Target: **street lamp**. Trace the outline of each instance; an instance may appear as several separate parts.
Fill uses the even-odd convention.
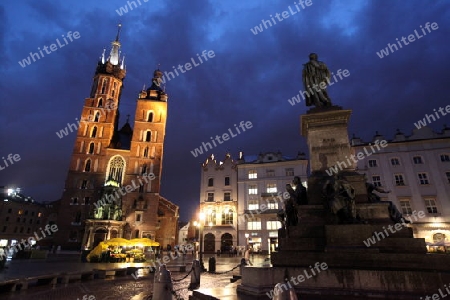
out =
[[[199,246],[199,254],[200,266],[203,272],[204,271],[206,270],[204,266],[203,259],[203,231],[205,219],[205,214],[202,212],[200,212],[199,215],[199,220],[198,222],[194,222],[194,225],[199,228],[200,245]]]
[[[246,249],[248,246],[248,242],[249,234],[247,233],[245,233],[246,243]]]

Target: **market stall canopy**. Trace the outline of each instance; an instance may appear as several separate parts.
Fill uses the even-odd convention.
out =
[[[128,246],[132,245],[129,240],[122,238],[115,238],[108,240],[104,241],[105,244],[109,246]]]
[[[100,242],[87,256],[87,261],[90,261],[92,257],[100,257],[103,251],[107,251],[106,250],[108,247],[109,246],[104,243],[106,242]]]
[[[161,245],[157,242],[153,240],[146,238],[136,238],[129,241],[131,246],[149,246],[154,247],[159,246]]]
[[[450,246],[450,242],[443,241],[439,241],[434,243],[426,242],[426,245],[431,246],[448,246],[446,247]]]

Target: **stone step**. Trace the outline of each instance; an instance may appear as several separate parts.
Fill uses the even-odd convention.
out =
[[[425,239],[419,238],[412,239],[400,238],[386,238],[376,243],[373,247],[378,247],[381,253],[414,253],[423,254],[427,253],[427,247],[426,249]]]
[[[299,225],[323,225],[325,224],[325,220],[324,218],[326,214],[325,209],[324,211],[323,205],[300,205],[298,207]]]
[[[325,235],[325,230],[324,226],[320,225],[312,226],[305,226],[301,224],[298,225],[289,227],[289,236],[292,238],[307,238],[324,237]]]
[[[324,238],[301,238],[297,239],[291,240],[283,239],[279,240],[279,246],[282,251],[322,251],[324,250],[325,242]]]
[[[325,248],[325,252],[332,253],[330,252],[345,253],[362,253],[360,252],[369,253],[380,253],[380,249],[376,247],[356,246],[349,247],[349,246],[344,247],[340,246],[328,246],[328,244]]]
[[[380,239],[395,239],[402,238],[406,244],[410,240],[414,240],[412,228],[401,226],[401,229],[397,231],[393,230],[391,231],[386,227],[390,224],[379,225],[359,224],[350,224],[348,225],[326,225],[325,228],[326,242],[327,246],[364,246],[364,241],[368,241],[368,239],[376,238],[376,240]]]

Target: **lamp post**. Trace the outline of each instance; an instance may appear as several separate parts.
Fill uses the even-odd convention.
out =
[[[205,219],[205,216],[203,212],[200,212],[199,217],[199,221],[193,224],[199,228],[199,235],[200,241],[199,250],[199,254],[200,266],[202,270],[202,271],[206,271],[203,261],[203,231]]]
[[[246,250],[248,247],[248,242],[249,234],[247,233],[245,233],[246,243]]]

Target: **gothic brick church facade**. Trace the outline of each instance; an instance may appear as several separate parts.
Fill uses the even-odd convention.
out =
[[[119,105],[126,71],[123,60],[120,56],[120,27],[108,58],[103,54],[97,65],[89,98],[85,99],[62,198],[60,201],[57,225],[59,229],[55,237],[55,245],[61,245],[63,249],[91,249],[103,240],[118,237],[129,239],[146,237],[156,240],[164,248],[168,245],[174,246],[177,233],[178,213],[179,207],[160,196],[160,181],[162,173],[162,164],[167,113],[167,102],[168,96],[161,87],[162,72],[156,69],[151,87],[140,92],[137,100],[133,127],[128,121],[119,129]]]

